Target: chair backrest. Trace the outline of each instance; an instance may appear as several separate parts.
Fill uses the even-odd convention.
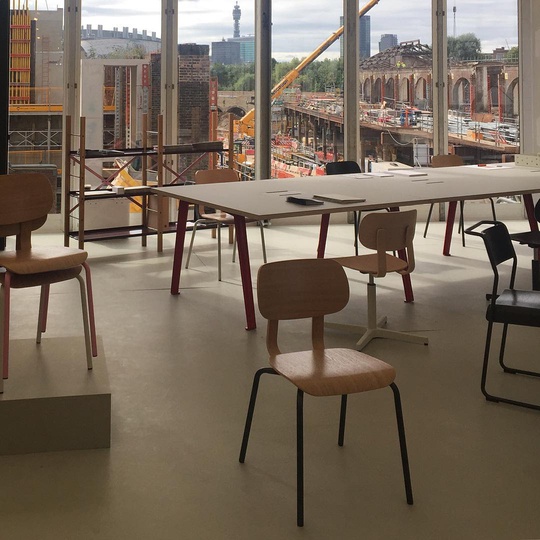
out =
[[[482,237],[495,278],[493,290],[494,294],[497,294],[499,277],[498,266],[503,263],[510,260],[512,261],[512,270],[510,279],[509,288],[513,289],[515,279],[517,264],[517,258],[511,237],[506,226],[503,222],[497,221],[483,220],[466,229],[465,233],[475,236]]]
[[[435,168],[444,167],[449,167],[465,165],[464,164],[463,158],[457,155],[453,154],[446,155],[436,155],[432,157],[431,166]]]
[[[37,229],[43,225],[53,204],[53,194],[51,185],[46,176],[40,173],[19,173],[15,174],[0,175],[0,237],[16,235],[17,239],[16,249],[29,249],[31,245],[31,232]]]
[[[277,342],[278,321],[312,318],[312,343],[314,349],[324,348],[324,316],[342,310],[347,304],[349,297],[348,279],[341,265],[332,259],[302,259],[272,262],[265,264],[258,270],[257,289],[259,312],[268,320],[267,335],[267,346],[271,355],[279,353]]]
[[[238,174],[234,169],[228,168],[222,168],[218,169],[209,169],[199,170],[195,172],[195,184],[210,184],[232,182],[236,182],[240,180]],[[216,212],[218,209],[211,209],[202,205],[198,205],[198,214]]]
[[[221,168],[217,169],[212,169],[200,170],[196,171],[195,176],[195,184],[204,184],[221,183],[239,181],[239,177],[237,173],[234,169],[228,168]]]
[[[417,210],[406,210],[408,211],[390,212],[373,212],[365,215],[360,224],[359,233],[359,240],[365,247],[377,251],[378,259],[378,271],[375,277],[383,277],[386,273],[386,252],[391,251],[406,250],[408,265],[407,269],[405,273],[409,273],[413,271],[415,264],[413,244],[417,215]]]
[[[356,161],[339,161],[335,162],[329,162],[325,164],[326,175],[346,174],[351,173],[361,173],[361,168]]]

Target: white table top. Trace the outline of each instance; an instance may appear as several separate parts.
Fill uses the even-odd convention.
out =
[[[523,167],[508,164],[496,166],[468,166],[441,168],[406,169],[401,172],[390,171],[391,177],[374,177],[359,173],[353,174],[296,178],[217,184],[160,187],[151,189],[156,193],[186,201],[220,209],[229,213],[257,219],[265,219],[342,212],[358,209],[363,210],[385,207],[398,207],[464,199],[468,200],[540,192],[540,168]],[[303,206],[285,201],[288,195],[301,194],[305,196],[321,195],[330,193],[366,198],[365,202],[349,204],[326,202],[317,206]],[[406,176],[405,171],[422,172],[424,176]]]

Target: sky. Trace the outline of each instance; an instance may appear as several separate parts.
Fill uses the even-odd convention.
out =
[[[272,56],[279,61],[305,57],[338,29],[343,7],[343,0],[272,0]],[[448,0],[448,36],[457,36],[467,33],[474,33],[481,41],[483,52],[490,52],[497,47],[517,47],[517,0]],[[237,2],[241,10],[240,35],[254,35],[254,0],[179,0],[178,6],[179,26],[179,43],[210,44],[233,36],[233,8]],[[399,42],[419,39],[423,44],[431,44],[431,0],[381,0],[367,13],[371,19],[371,55],[378,53],[378,43],[382,34],[396,34]],[[126,27],[160,35],[160,0],[82,0],[82,25],[91,24],[94,29],[100,24],[107,30]],[[322,57],[335,58],[339,56],[339,44],[335,44]],[[360,8],[368,1],[360,0]]]

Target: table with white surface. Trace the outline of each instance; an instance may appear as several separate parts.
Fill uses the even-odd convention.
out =
[[[317,257],[324,256],[329,219],[332,213],[400,207],[441,202],[449,202],[447,223],[443,253],[449,255],[451,237],[457,201],[522,194],[531,228],[537,228],[531,193],[540,192],[540,169],[509,165],[497,166],[466,166],[458,167],[411,169],[425,173],[421,176],[406,176],[405,171],[394,172],[391,177],[375,177],[360,173],[353,174],[283,179],[274,179],[234,183],[162,187],[153,189],[154,193],[178,199],[179,203],[171,288],[171,294],[179,294],[181,267],[189,204],[197,204],[220,209],[234,216],[246,316],[246,329],[256,328],[252,284],[246,230],[246,218],[261,220],[317,215],[322,215]],[[287,195],[300,194],[307,196],[330,194],[364,198],[366,201],[346,204],[327,202],[317,206],[304,206],[287,202]]]

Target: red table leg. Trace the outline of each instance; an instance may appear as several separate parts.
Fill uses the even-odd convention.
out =
[[[236,233],[236,237],[241,274],[243,292],[246,318],[246,330],[251,330],[256,328],[254,301],[249,256],[245,217],[236,215],[234,217]]]
[[[171,282],[171,295],[178,295],[179,291],[180,277],[186,228],[189,203],[180,199],[178,211],[177,224],[174,253],[172,277]]]
[[[327,236],[330,214],[321,214],[321,221],[319,238],[319,242],[317,252],[317,258],[324,258]]]
[[[413,292],[411,279],[410,274],[402,275],[402,280],[404,289],[405,297],[405,302],[410,303],[414,302],[414,296]],[[405,250],[398,250],[398,256],[402,259],[406,261],[407,259]],[[398,207],[390,207],[389,210],[393,212],[394,211],[398,211],[401,209]]]
[[[451,201],[448,207],[448,211],[446,223],[446,227],[444,243],[443,250],[443,255],[450,256],[450,252],[451,240],[456,211],[457,205],[457,201]]]
[[[534,213],[534,206],[531,194],[524,194],[523,197],[525,208],[531,231],[538,231],[538,223],[536,220]]]

